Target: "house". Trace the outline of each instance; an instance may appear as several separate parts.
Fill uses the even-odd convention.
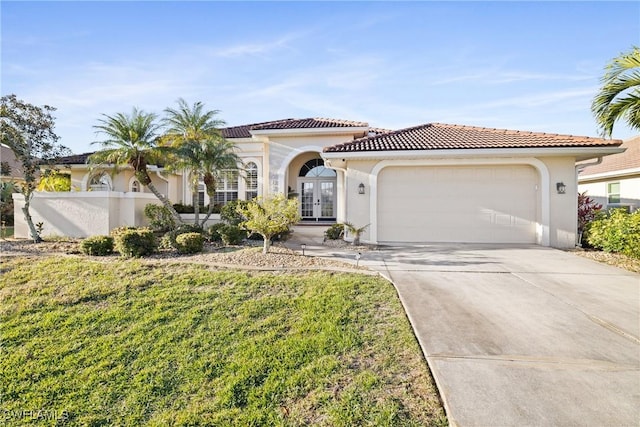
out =
[[[9,182],[20,183],[24,182],[24,174],[22,166],[20,162],[16,157],[12,150],[7,146],[3,144],[0,144],[0,182]]]
[[[634,211],[640,208],[640,135],[622,142],[621,148],[627,149],[622,153],[616,154],[602,158],[579,167],[578,184],[578,192],[585,192],[598,203],[602,204],[604,208],[615,208],[624,207],[630,211]]]
[[[214,202],[219,203],[277,193],[288,193],[299,197],[302,221],[315,223],[350,222],[357,227],[368,225],[360,240],[367,243],[430,242],[523,243],[559,247],[573,247],[576,239],[577,198],[576,162],[621,152],[620,141],[584,137],[494,129],[433,123],[395,131],[373,128],[364,122],[318,118],[279,120],[225,128],[222,135],[234,142],[247,170],[245,178],[229,171],[219,182]],[[113,176],[109,170],[89,169],[85,162],[87,154],[62,160],[72,176],[72,186],[101,197],[109,192],[123,200],[143,195],[145,191],[137,182],[131,170],[123,170]],[[168,174],[158,167],[152,167],[152,178],[158,188],[174,202],[190,203],[191,195],[186,177],[178,174]],[[141,215],[128,214],[129,222],[121,225],[137,225]],[[114,205],[101,211],[109,210],[122,217],[123,208]],[[209,203],[202,187],[201,201],[205,204]]]

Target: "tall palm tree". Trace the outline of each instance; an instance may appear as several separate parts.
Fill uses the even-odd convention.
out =
[[[195,217],[195,224],[203,226],[213,212],[216,181],[223,170],[237,170],[241,162],[235,152],[236,146],[223,138],[220,128],[225,125],[224,121],[216,118],[219,110],[206,110],[203,103],[197,102],[190,106],[184,99],[180,98],[176,109],[170,108],[165,109],[166,116],[164,122],[168,128],[164,137],[165,142],[175,148],[175,157],[172,167],[189,171]],[[204,181],[207,194],[209,198],[209,208],[204,220],[200,224],[199,219],[198,187],[201,176]]]
[[[134,107],[131,114],[117,113],[111,116],[103,113],[104,118],[98,120],[99,124],[94,126],[98,133],[104,134],[107,139],[92,143],[101,145],[102,149],[90,156],[89,162],[93,164],[110,164],[116,167],[129,166],[134,169],[135,175],[140,184],[146,186],[162,203],[169,211],[177,223],[183,222],[180,216],[167,198],[159,192],[153,183],[148,172],[148,164],[161,163],[171,151],[168,147],[158,146],[158,134],[160,127],[156,120],[157,116],[152,113],[147,113]]]
[[[607,137],[611,137],[614,123],[623,118],[632,129],[640,130],[640,48],[634,46],[630,52],[620,54],[607,65],[605,74],[601,79],[603,85],[593,100],[591,108],[603,135]]]
[[[216,182],[228,171],[239,170],[242,163],[235,151],[235,144],[223,138],[212,137],[206,140],[198,141],[190,140],[177,147],[175,167],[190,170],[192,187],[194,194],[194,208],[196,213],[195,224],[203,227],[213,212],[216,187]],[[200,176],[204,182],[209,202],[208,210],[203,220],[199,223],[197,192]]]

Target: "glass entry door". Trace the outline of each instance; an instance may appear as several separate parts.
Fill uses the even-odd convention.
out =
[[[301,215],[304,220],[335,220],[336,193],[335,188],[336,184],[335,180],[319,179],[300,179],[299,184],[299,189],[301,209]]]

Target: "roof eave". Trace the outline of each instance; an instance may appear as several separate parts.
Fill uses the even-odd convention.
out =
[[[640,175],[640,167],[636,168],[633,168],[618,170],[603,172],[592,174],[585,175],[579,174],[578,178],[580,182],[585,181],[593,181],[600,180],[605,178],[624,177],[632,176],[636,175]]]
[[[398,159],[421,158],[446,158],[495,157],[529,157],[534,156],[557,157],[568,156],[575,157],[576,161],[580,161],[623,152],[625,148],[613,147],[557,147],[523,148],[498,148],[476,149],[447,149],[425,150],[395,150],[350,152],[323,152],[322,157],[328,159],[370,160],[375,159]]]
[[[250,130],[250,133],[254,136],[258,136],[262,135],[267,136],[298,136],[314,134],[333,135],[357,135],[362,134],[363,136],[367,134],[369,130],[369,128],[365,126],[359,127],[344,127],[306,128],[284,129],[268,129]]]

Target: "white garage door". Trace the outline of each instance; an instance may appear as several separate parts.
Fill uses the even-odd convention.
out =
[[[505,166],[453,167],[387,167],[378,174],[378,205],[377,209],[378,231],[378,242],[463,242],[486,243],[536,243],[537,194],[538,174],[534,168],[524,165]]]

